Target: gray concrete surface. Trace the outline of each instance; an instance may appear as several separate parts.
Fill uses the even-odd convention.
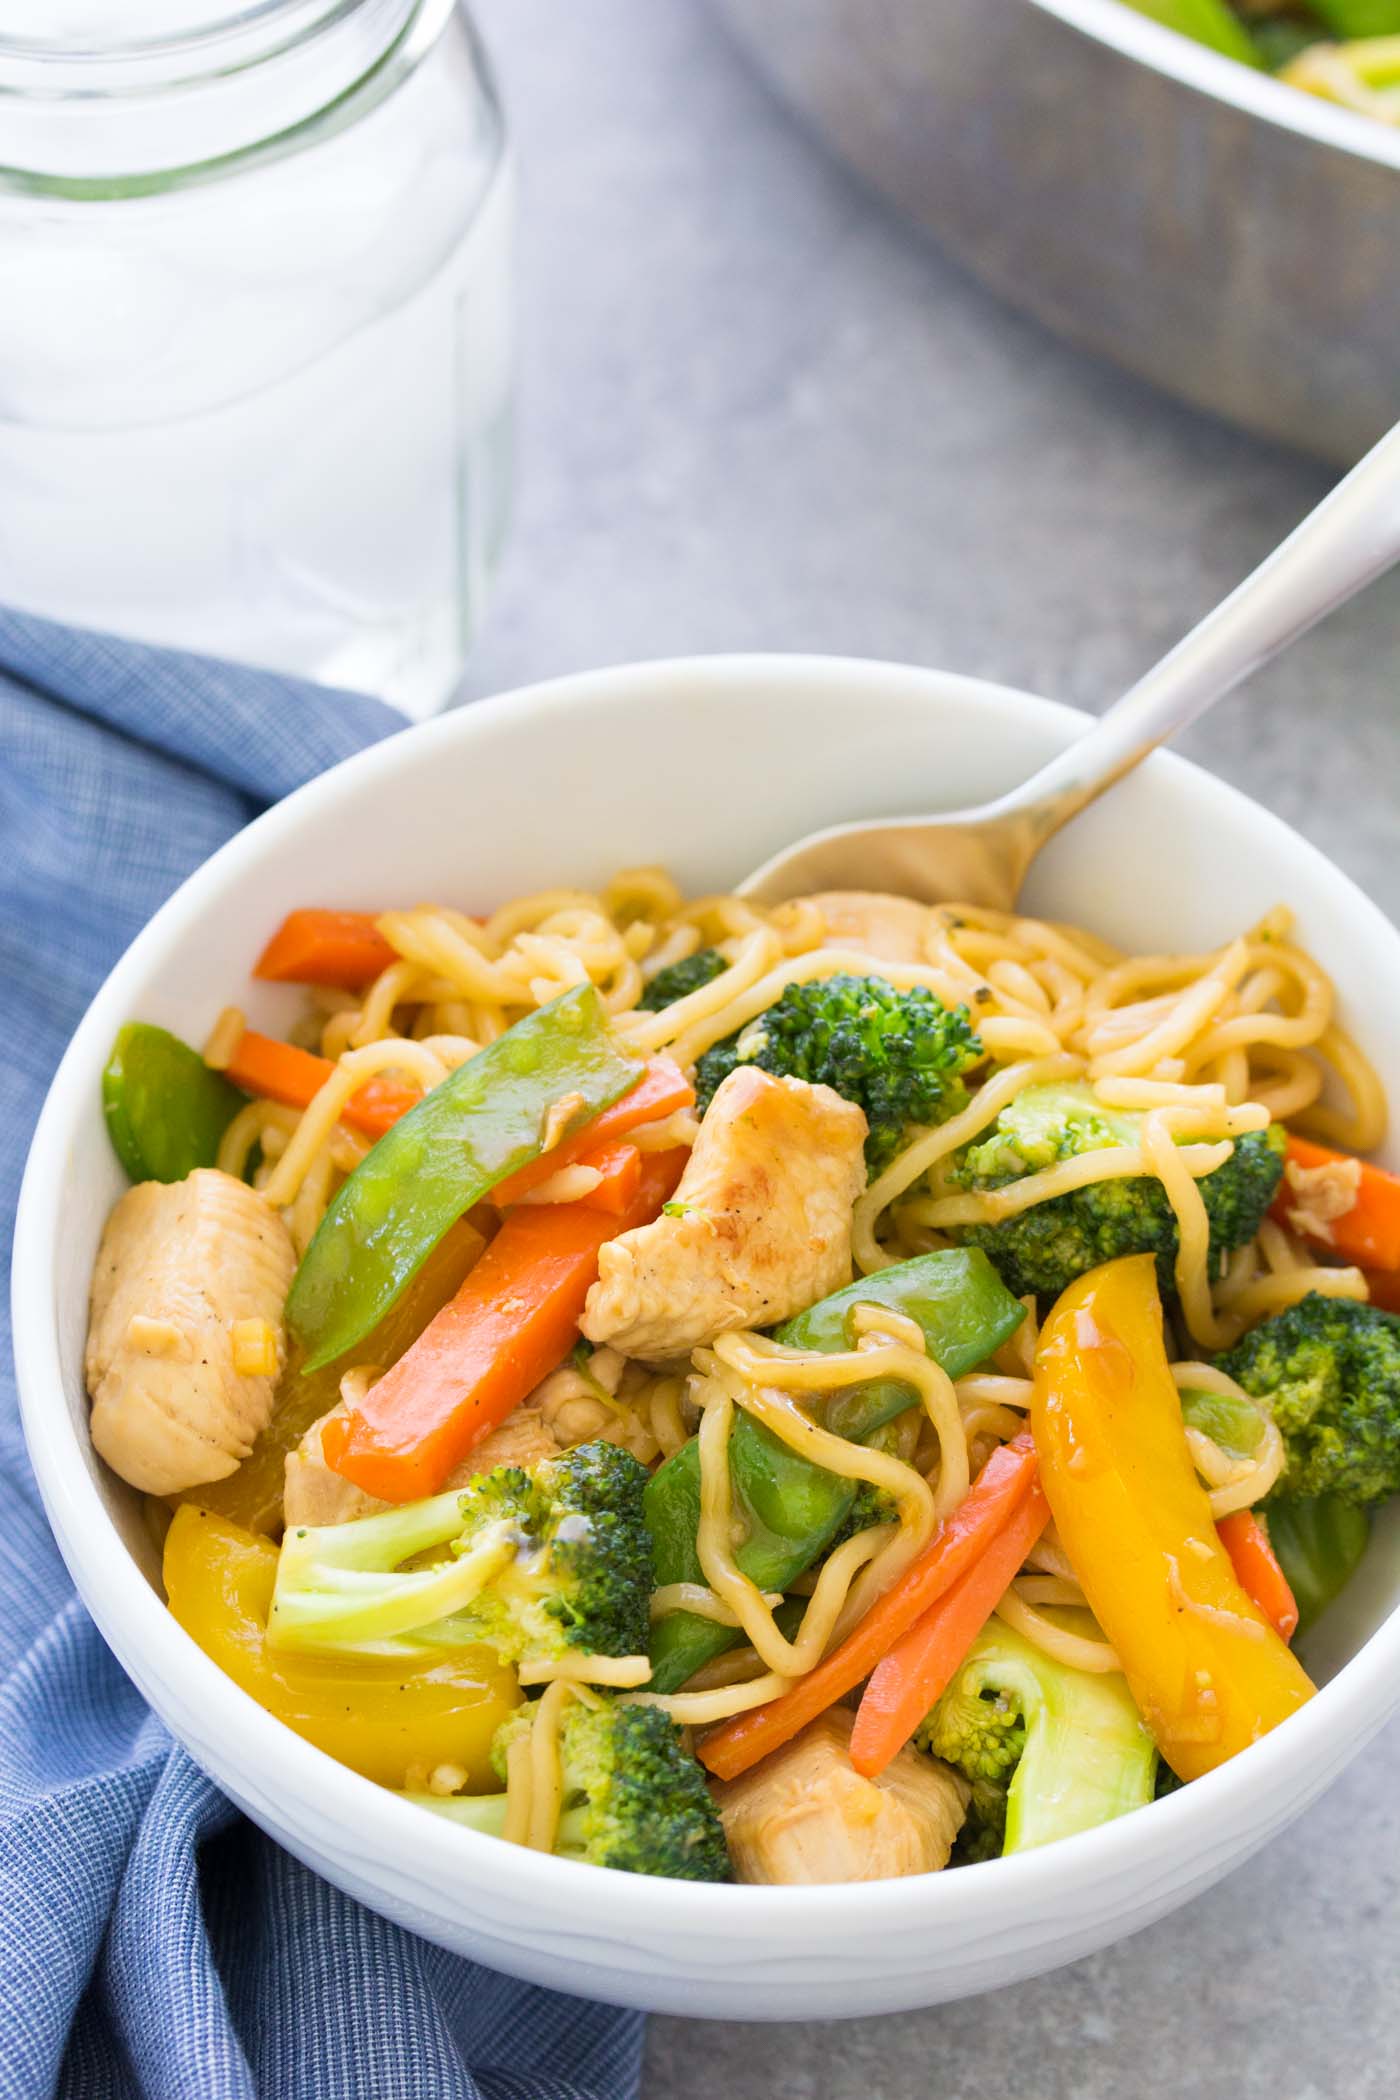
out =
[[[1076,356],[996,304],[895,222],[818,152],[750,76],[701,0],[479,0],[477,11],[500,68],[522,160],[525,357],[517,528],[468,684],[474,694],[605,661],[717,648],[821,649],[941,664],[1101,707],[1268,549],[1325,488],[1323,473],[1174,409],[1135,383]],[[1400,1731],[1395,1728],[1300,1825],[1217,1891],[1128,1944],[1007,1994],[879,2023],[767,2028],[656,2020],[649,2035],[647,2100],[1177,2100],[1387,2100],[1400,2089]],[[1400,581],[1393,580],[1333,620],[1194,733],[1184,748],[1286,816],[1398,914]]]

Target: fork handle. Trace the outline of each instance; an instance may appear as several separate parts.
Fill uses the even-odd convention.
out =
[[[1262,564],[1068,748],[994,806],[997,813],[1016,816],[1031,853],[1166,739],[1193,723],[1211,705],[1400,558],[1400,428],[1385,435]]]

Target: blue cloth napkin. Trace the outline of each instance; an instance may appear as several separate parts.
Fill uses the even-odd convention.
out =
[[[626,2100],[638,2090],[642,2019],[501,1978],[400,1931],[323,1883],[237,1815],[143,1705],[76,1600],[39,1506],[18,1427],[7,1296],[0,1310],[0,2100],[458,2100]],[[8,1263],[22,1163],[46,1086],[84,1006],[122,949],[183,878],[259,810],[336,761],[403,726],[396,712],[370,699],[176,652],[149,649],[0,611],[0,966],[8,1052],[0,1064],[0,1230]]]

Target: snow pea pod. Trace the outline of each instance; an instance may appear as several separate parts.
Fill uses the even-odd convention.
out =
[[[774,1337],[788,1346],[832,1355],[853,1347],[852,1313],[860,1304],[880,1304],[914,1319],[923,1331],[930,1356],[953,1378],[961,1377],[992,1354],[1018,1327],[1025,1314],[981,1249],[957,1249],[924,1255],[861,1279],[779,1326]],[[751,1416],[739,1414],[731,1432],[729,1452],[734,1509],[747,1528],[736,1557],[740,1569],[763,1590],[784,1590],[825,1550],[850,1515],[857,1489],[851,1482],[798,1455]],[[700,1511],[699,1444],[693,1439],[656,1471],[645,1493],[645,1508],[654,1543],[657,1585],[705,1581],[696,1548]],[[673,1692],[705,1663],[743,1638],[737,1631],[693,1614],[675,1611],[657,1622],[652,1633],[652,1691]],[[878,1379],[844,1389],[828,1403],[825,1425],[854,1442],[863,1442],[915,1400],[910,1388],[898,1380]]]
[[[313,1372],[354,1346],[380,1321],[445,1233],[497,1184],[552,1146],[636,1085],[646,1066],[620,1052],[609,1031],[605,1009],[595,987],[584,983],[524,1018],[451,1074],[390,1128],[343,1184],[303,1258],[287,1301],[287,1322],[306,1353],[305,1371]],[[552,1109],[567,1102],[570,1111],[562,1128],[547,1129]]]
[[[198,1052],[165,1029],[136,1021],[120,1029],[102,1077],[103,1112],[114,1149],[132,1181],[179,1182],[196,1169],[214,1165],[222,1134],[244,1103],[244,1097],[219,1074],[207,1067]]]

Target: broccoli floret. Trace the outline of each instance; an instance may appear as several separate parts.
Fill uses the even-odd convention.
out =
[[[658,1012],[714,980],[729,966],[724,956],[715,948],[706,948],[661,970],[652,977],[638,1001],[639,1009]]]
[[[1154,1176],[1104,1181],[1049,1199],[999,1223],[959,1227],[952,1236],[985,1250],[1014,1294],[1056,1295],[1087,1270],[1126,1254],[1154,1252],[1163,1291],[1173,1294],[1178,1235],[1175,1216],[1161,1184]],[[959,1185],[974,1190],[995,1189],[1070,1156],[1138,1141],[1140,1117],[1101,1108],[1087,1084],[1028,1088],[1004,1110],[987,1138],[964,1150],[954,1172]],[[1210,1222],[1211,1276],[1219,1275],[1226,1254],[1254,1237],[1282,1178],[1285,1136],[1279,1125],[1235,1139],[1232,1157],[1198,1183]]]
[[[915,1735],[916,1745],[958,1767],[973,1784],[968,1843],[974,1857],[1023,1851],[1104,1823],[1152,1800],[1157,1750],[1120,1675],[1087,1673],[1058,1663],[1001,1621],[994,1618],[976,1640],[961,1667]],[[1004,1815],[1004,1839],[998,1848],[992,1843]]]
[[[1299,1303],[1257,1325],[1218,1364],[1251,1395],[1266,1402],[1284,1438],[1288,1463],[1275,1491],[1281,1498],[1332,1495],[1360,1508],[1400,1493],[1400,1317],[1364,1303],[1312,1293]]]
[[[951,1865],[965,1865],[1001,1857],[1005,1846],[1008,1784],[988,1779],[973,1780],[966,1817],[955,1841],[950,1860]]]
[[[641,1509],[648,1472],[629,1452],[599,1440],[527,1470],[504,1466],[454,1491],[345,1524],[291,1530],[283,1540],[268,1634],[273,1645],[319,1652],[340,1650],[488,1642],[505,1661],[557,1656],[570,1649],[614,1657],[646,1653],[653,1552]]]
[[[678,1726],[658,1709],[609,1701],[594,1708],[574,1703],[565,1711],[560,1732],[563,1802],[555,1848],[558,1855],[630,1872],[693,1881],[729,1880],[730,1864],[722,1826],[700,1766],[685,1750]],[[506,1795],[414,1798],[441,1813],[498,1836],[504,1827]],[[502,1725],[493,1744],[493,1759],[503,1776],[505,1751],[521,1730],[531,1728],[537,1707],[527,1704]]]
[[[835,975],[827,979],[789,985],[776,1003],[745,1028],[703,1053],[697,1068],[697,1104],[702,1115],[720,1084],[738,1064],[753,1064],[770,1073],[826,1084],[864,1110],[870,1127],[865,1149],[870,1174],[878,1174],[898,1150],[908,1126],[940,1124],[966,1105],[968,1095],[960,1077],[983,1053],[965,1007],[946,1008],[923,986],[900,992],[879,976]]]
[[[642,1516],[642,1495],[649,1471],[626,1449],[601,1439],[575,1448],[532,1469],[535,1511],[515,1558],[467,1610],[473,1637],[488,1640],[506,1660],[555,1655],[571,1648],[608,1657],[645,1654],[649,1631],[648,1607],[653,1575],[651,1540]]]
[[[824,1559],[860,1532],[873,1527],[898,1522],[898,1505],[888,1491],[864,1481],[857,1489],[846,1519],[834,1535],[823,1555]],[[878,1432],[869,1440],[874,1445],[880,1441]]]

